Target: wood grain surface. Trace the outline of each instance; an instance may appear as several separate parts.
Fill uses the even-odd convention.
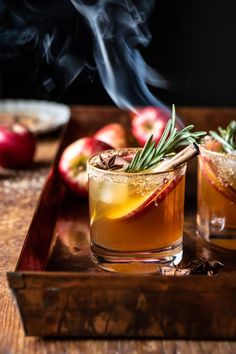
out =
[[[0,213],[1,217],[0,226],[0,245],[1,249],[0,258],[0,297],[1,301],[0,316],[0,353],[36,353],[76,353],[95,354],[135,353],[139,354],[144,353],[177,353],[182,354],[212,353],[217,354],[226,353],[236,353],[236,342],[210,341],[138,340],[46,340],[38,338],[25,337],[21,323],[13,299],[7,286],[5,273],[7,271],[14,270],[20,251],[43,185],[46,176],[48,172],[50,163],[57,148],[58,139],[54,136],[39,141],[37,154],[35,163],[30,170],[17,172],[7,171],[0,171]],[[227,121],[236,117],[236,110],[228,109],[190,109],[179,110],[183,116],[199,116],[199,122],[214,116],[224,116]]]

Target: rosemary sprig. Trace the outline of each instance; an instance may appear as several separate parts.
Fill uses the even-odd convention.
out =
[[[234,120],[230,122],[228,126],[224,129],[220,127],[218,128],[219,134],[218,133],[214,131],[210,131],[209,133],[212,137],[214,139],[221,143],[223,148],[224,152],[229,153],[230,153],[235,150],[236,150],[236,121]]]
[[[171,118],[167,123],[164,132],[157,146],[153,140],[153,135],[151,135],[144,145],[143,149],[137,152],[132,160],[126,168],[126,172],[137,172],[145,170],[151,168],[159,163],[163,158],[176,152],[179,147],[188,145],[192,143],[196,143],[206,133],[201,131],[199,132],[190,132],[194,127],[192,124],[184,128],[180,131],[177,131],[175,124],[176,119],[175,112],[175,107],[173,104],[172,109],[172,114]]]

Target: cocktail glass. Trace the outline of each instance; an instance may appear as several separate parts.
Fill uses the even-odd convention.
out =
[[[199,234],[203,236],[205,240],[222,247],[236,250],[236,155],[219,153],[214,151],[208,150],[204,144],[200,146],[201,154],[198,159],[198,201],[197,226]]]
[[[185,177],[186,163],[175,169],[165,172],[158,173],[153,171],[132,173],[116,170],[104,170],[98,167],[100,156],[105,160],[117,155],[127,160],[137,152],[136,148],[117,150],[109,150],[93,156],[89,159],[87,168],[89,177],[89,197],[91,241],[92,259],[101,267],[107,270],[121,272],[139,273],[143,274],[157,272],[162,265],[176,265],[182,260],[182,247]]]

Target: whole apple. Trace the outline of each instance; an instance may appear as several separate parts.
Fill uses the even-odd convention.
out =
[[[59,170],[60,174],[68,187],[72,190],[78,194],[82,196],[86,196],[88,192],[88,178],[86,168],[87,161],[90,156],[94,154],[104,150],[111,149],[111,146],[93,137],[84,137],[77,140],[68,146],[64,151],[60,159],[59,164]]]
[[[15,123],[8,125],[0,125],[0,166],[7,168],[24,168],[31,164],[33,160],[34,155],[36,146],[36,140],[33,134],[29,131],[27,127],[17,123]]]
[[[151,107],[146,107],[138,110],[138,112],[134,114],[131,118],[131,130],[133,135],[141,146],[143,146],[151,134],[153,135],[153,140],[158,143],[164,131],[165,127],[167,123],[170,118],[170,114],[162,108],[149,106]],[[178,117],[176,123],[177,129],[182,129],[184,126],[180,119]]]
[[[108,144],[113,147],[117,149],[119,148],[123,148],[128,146],[127,135],[125,128],[119,123],[111,123],[104,126],[97,131],[94,135],[95,138]]]

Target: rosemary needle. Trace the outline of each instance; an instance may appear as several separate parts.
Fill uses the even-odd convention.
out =
[[[214,131],[210,131],[209,133],[213,139],[214,139],[221,143],[223,148],[224,152],[229,153],[230,153],[235,150],[236,150],[236,120],[235,122],[234,120],[230,122],[228,126],[224,129],[220,127],[218,129],[219,133],[218,133]]]

